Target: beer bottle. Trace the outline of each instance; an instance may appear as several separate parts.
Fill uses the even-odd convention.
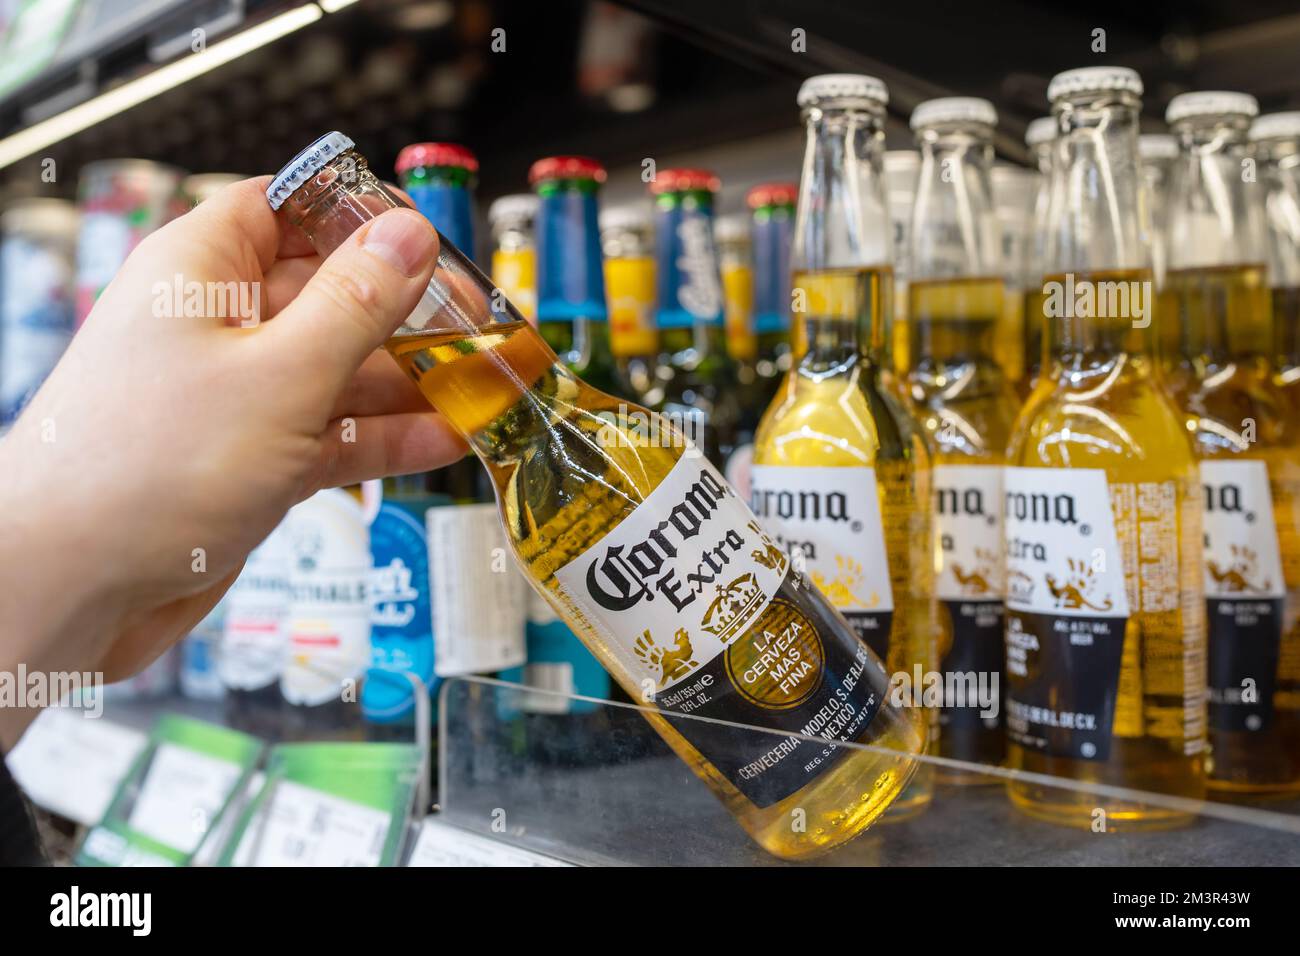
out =
[[[655,228],[657,301],[656,322],[659,332],[658,388],[651,397],[657,409],[691,436],[716,466],[723,469],[737,444],[737,430],[741,411],[734,366],[727,355],[719,264],[713,228],[714,199],[721,183],[713,173],[701,169],[672,168],[659,170],[650,188],[655,198],[656,224]]]
[[[1142,222],[1137,137],[1142,84],[1137,72],[1121,67],[1089,67],[1058,74],[1048,86],[1057,128],[1043,288],[1048,361],[1012,432],[1005,478],[1007,728],[1009,764],[1016,769],[1112,786],[1198,798],[1204,795],[1204,596],[1199,479],[1184,420],[1162,387],[1155,365],[1154,286]],[[1172,825],[1190,818],[1185,810],[1145,804],[1133,796],[1105,796],[1017,779],[1008,784],[1013,803],[1036,818],[1079,827],[1094,826],[1102,809],[1108,830]]]
[[[623,393],[640,402],[653,389],[659,338],[654,323],[655,293],[655,267],[653,247],[653,221],[649,208],[637,203],[602,210],[599,220],[604,258],[605,280],[609,311],[611,347],[618,367]]]
[[[882,358],[892,295],[892,246],[880,160],[887,89],[876,77],[828,74],[805,81],[797,98],[808,130],[792,254],[794,319],[804,326],[807,348],[764,415],[755,442],[751,503],[759,518],[893,674],[935,671],[937,650],[932,591],[934,560],[931,526],[930,460],[922,430],[883,381]],[[923,810],[931,798],[933,772],[924,766],[894,814]]]
[[[548,343],[579,375],[601,390],[614,394],[622,392],[611,348],[598,219],[598,191],[606,176],[605,168],[593,159],[575,156],[555,156],[536,161],[529,171],[529,181],[538,194],[537,242],[539,327]]]
[[[1022,373],[1013,383],[1020,401],[1025,401],[1038,383],[1043,363],[1045,318],[1043,312],[1043,285],[1051,185],[1051,171],[1056,133],[1056,120],[1051,116],[1035,119],[1027,125],[1025,141],[1033,156],[1038,172],[1032,212],[1031,237],[1024,251],[1021,279],[1024,300],[1023,319]]]
[[[1260,177],[1265,189],[1265,221],[1267,233],[1268,271],[1273,306],[1275,342],[1273,347],[1279,384],[1287,394],[1293,410],[1300,415],[1300,112],[1285,112],[1261,116],[1252,123],[1250,137],[1256,148]]]
[[[495,285],[529,322],[537,322],[537,309],[536,251],[534,231],[539,199],[533,194],[512,194],[496,199],[489,208],[488,217],[494,241],[491,263],[491,278]]]
[[[1275,377],[1273,319],[1268,283],[1263,191],[1257,177],[1243,177],[1244,164],[1255,155],[1247,135],[1258,104],[1247,94],[1215,91],[1181,94],[1170,101],[1166,117],[1181,148],[1170,183],[1168,299],[1179,336],[1179,351],[1169,379],[1170,389],[1188,418],[1198,456],[1204,499],[1205,585],[1208,631],[1209,787],[1224,793],[1300,793],[1300,598],[1300,421]]]
[[[998,118],[992,104],[982,99],[951,96],[918,104],[910,119],[922,155],[911,234],[909,300],[910,365],[905,379],[913,399],[923,410],[922,423],[930,435],[934,458],[934,514],[938,568],[935,587],[944,626],[940,671],[958,678],[943,683],[998,693],[1003,683],[1002,465],[1018,405],[994,350],[1005,309],[1001,231],[991,193],[992,135]],[[981,764],[1000,764],[1005,750],[999,696],[946,701],[939,713],[941,755]],[[960,784],[988,779],[940,769],[944,777]]]
[[[806,857],[838,846],[868,827],[905,787],[924,738],[914,713],[890,702],[883,666],[756,522],[755,517],[704,458],[658,416],[633,405],[634,417],[618,415],[620,401],[586,386],[512,307],[494,312],[491,285],[455,247],[444,243],[429,292],[386,347],[434,405],[469,441],[491,475],[506,536],[532,584],[633,698],[657,705],[648,720],[764,848],[782,857]],[[378,182],[346,136],[331,132],[308,147],[271,181],[267,199],[287,225],[303,230],[319,254],[328,255],[358,224],[399,203]],[[844,740],[875,744],[868,752],[833,746]],[[772,736],[740,731],[732,723],[769,728]]]

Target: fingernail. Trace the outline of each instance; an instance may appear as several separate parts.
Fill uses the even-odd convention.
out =
[[[435,232],[426,221],[415,212],[408,210],[397,210],[382,215],[372,223],[365,236],[362,245],[364,250],[382,259],[409,277],[419,274],[436,254]]]

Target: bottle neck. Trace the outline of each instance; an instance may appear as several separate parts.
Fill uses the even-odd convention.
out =
[[[804,112],[807,134],[791,254],[793,341],[801,372],[809,375],[849,367],[861,360],[878,363],[884,353],[885,336],[892,321],[893,273],[887,263],[893,262],[892,235],[883,177],[883,136],[881,112],[857,106],[843,107],[810,107]]]
[[[795,207],[788,205],[770,205],[754,210],[752,226],[754,261],[754,326],[759,339],[760,356],[775,357],[775,352],[788,336],[791,302],[790,293],[791,243],[795,214]]]
[[[1125,92],[1110,91],[1065,97],[1054,105],[1060,131],[1054,145],[1042,292],[1048,355],[1069,369],[1110,365],[1115,356],[1153,357],[1155,349],[1155,297],[1138,159],[1138,98]]]
[[[455,167],[418,167],[404,172],[400,178],[402,188],[414,201],[416,209],[429,220],[444,238],[472,258],[474,254],[475,240],[473,225],[472,196],[470,191],[471,175],[467,170]]]
[[[539,323],[545,325],[554,323],[571,324],[577,320],[605,323],[607,316],[602,255],[598,225],[597,184],[592,179],[543,181],[538,187],[539,207],[536,232],[536,241]]]
[[[952,124],[922,128],[916,133],[922,156],[910,233],[909,281],[1000,276],[1001,272],[998,221],[994,212],[990,174],[992,162],[991,128],[980,124]]]

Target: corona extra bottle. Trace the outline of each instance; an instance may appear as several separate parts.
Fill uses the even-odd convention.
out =
[[[1274,317],[1274,352],[1279,383],[1287,394],[1295,414],[1300,414],[1300,112],[1285,112],[1261,116],[1253,123],[1250,135],[1256,147],[1259,176],[1265,187],[1266,224],[1268,248],[1268,269]]]
[[[915,150],[891,150],[884,153],[884,164],[888,212],[892,233],[892,246],[894,253],[894,291],[891,327],[886,330],[884,338],[885,353],[882,360],[888,369],[903,376],[909,364],[907,321],[907,292],[910,273],[909,265],[911,220],[920,165],[920,154]],[[802,355],[802,347],[796,354]]]
[[[1044,256],[1046,251],[1051,180],[1051,171],[1056,133],[1056,120],[1050,116],[1036,119],[1027,126],[1025,141],[1033,156],[1038,172],[1032,215],[1031,238],[1026,247],[1021,280],[1023,299],[1023,366],[1021,375],[1013,384],[1020,399],[1025,401],[1038,382],[1043,362],[1045,320],[1042,307],[1043,295]]]
[[[1160,300],[1156,311],[1158,362],[1162,375],[1167,377],[1179,359],[1181,347],[1180,334],[1177,324],[1178,306],[1165,296],[1168,261],[1167,230],[1167,202],[1172,170],[1179,155],[1178,141],[1168,134],[1146,134],[1139,136],[1142,199],[1149,216],[1151,257],[1153,277]]]
[[[545,338],[550,330],[571,329],[572,336],[567,353],[560,353],[581,377],[603,391],[615,394],[625,390],[619,382],[611,347],[598,220],[598,192],[607,175],[603,166],[589,157],[557,156],[537,160],[529,171],[529,182],[536,189],[539,201],[537,227],[538,319]],[[553,340],[563,344],[565,335],[552,331]]]
[[[534,231],[539,202],[535,194],[513,194],[499,197],[489,207],[488,218],[494,242],[491,260],[491,277],[494,284],[528,321],[537,323],[537,309],[536,249]]]
[[[998,271],[1004,280],[1003,311],[994,341],[995,356],[1008,382],[1018,382],[1024,375],[1025,299],[1020,285],[1028,247],[1033,239],[1033,207],[1039,179],[1039,171],[1004,163],[995,163],[989,172],[994,213],[998,226]]]
[[[944,684],[969,689],[962,700],[947,700],[939,713],[941,755],[969,762],[998,765],[1005,755],[1001,699],[972,693],[980,688],[997,695],[1003,683],[1002,465],[1018,405],[993,349],[1003,313],[1004,290],[999,226],[990,193],[992,135],[998,116],[987,100],[958,97],[926,101],[911,116],[922,158],[911,231],[909,327],[911,366],[905,379],[935,451],[933,476],[937,571],[935,587],[944,626],[940,671],[959,677]],[[957,782],[976,782],[980,777],[940,770],[940,774]]]
[[[638,203],[605,209],[601,212],[600,223],[609,314],[611,346],[625,394],[642,402],[653,388],[658,352],[658,336],[655,324],[655,269],[652,213],[645,205]]]
[[[888,92],[874,77],[836,74],[810,78],[797,98],[808,130],[792,256],[795,319],[804,325],[807,348],[764,416],[755,443],[751,504],[764,524],[893,673],[915,682],[915,667],[928,674],[936,668],[937,640],[932,612],[933,547],[931,525],[929,458],[921,430],[881,382],[880,360],[892,292],[891,241],[881,166],[882,124]],[[933,772],[923,767],[896,813],[922,809],[931,797]]]
[[[698,169],[661,169],[649,187],[655,198],[657,310],[660,356],[657,375],[660,383],[652,397],[654,406],[695,440],[712,463],[722,469],[736,447],[741,405],[737,392],[735,368],[727,354],[720,270],[713,230],[713,206],[720,182],[713,173]]]
[[[757,842],[782,857],[806,857],[841,844],[866,828],[902,791],[923,740],[917,717],[887,700],[887,677],[880,663],[820,594],[798,572],[708,461],[652,413],[635,408],[646,432],[616,414],[620,402],[582,383],[511,306],[494,313],[489,282],[453,247],[444,243],[429,291],[386,347],[431,402],[469,440],[492,477],[507,539],[536,589],[579,635],[628,693],[657,707],[646,716],[675,751],[710,786]],[[374,177],[347,137],[333,132],[314,142],[272,180],[267,199],[287,224],[302,230],[325,256],[367,220],[399,204]],[[776,734],[745,733],[718,720],[769,728]],[[831,744],[857,740],[879,749],[850,752]],[[823,745],[789,733],[825,738]],[[717,720],[685,720],[686,713]]]
[[[1247,133],[1258,108],[1253,97],[1242,93],[1198,92],[1174,97],[1166,115],[1182,149],[1171,180],[1168,298],[1180,336],[1178,357],[1168,382],[1176,400],[1190,419],[1203,484],[1209,676],[1209,786],[1230,793],[1300,792],[1300,422],[1275,378],[1271,305],[1267,280],[1263,192],[1257,180],[1244,181],[1243,164],[1254,155]]]
[[[1135,71],[1118,67],[1090,67],[1058,74],[1048,88],[1058,125],[1044,285],[1047,346],[1043,377],[1019,415],[1010,444],[1005,481],[1007,713],[1009,765],[1017,769],[1093,783],[1199,798],[1204,795],[1204,599],[1199,476],[1184,420],[1165,393],[1154,366],[1153,283],[1139,212],[1138,118],[1142,83]],[[1015,805],[1038,818],[1075,826],[1093,826],[1100,807],[1109,829],[1186,823],[1188,813],[1126,797],[1063,789],[1015,779],[1008,786]]]

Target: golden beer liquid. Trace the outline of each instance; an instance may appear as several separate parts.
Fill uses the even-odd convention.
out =
[[[1067,368],[1054,356],[1017,419],[1008,452],[1007,465],[1043,469],[1043,487],[1050,490],[1053,470],[1069,467],[1105,469],[1131,612],[1126,625],[1109,759],[1098,761],[1052,756],[1008,741],[1008,763],[1016,769],[1080,781],[1200,799],[1204,796],[1204,685],[1206,672],[1200,480],[1184,419],[1163,390],[1156,370],[1151,328],[1141,328],[1136,316],[1123,315],[1101,319],[1049,319],[1048,338],[1059,348],[1062,324],[1070,324],[1068,348],[1079,366]],[[1008,787],[1013,803],[1033,817],[1082,828],[1094,827],[1098,807],[1104,810],[1107,830],[1166,827],[1189,822],[1191,814],[1131,800],[1013,780]],[[1148,270],[1113,270],[1074,275],[1075,282],[1148,282],[1155,289]],[[1177,575],[1163,574],[1171,558],[1176,558]],[[1047,276],[1045,282],[1066,284],[1066,276]]]
[[[620,405],[629,413],[650,413],[590,388],[562,367],[539,335],[523,322],[488,325],[475,332],[435,332],[392,338],[385,347],[433,405],[474,442],[494,481],[508,538],[532,580],[548,595],[568,624],[633,700],[642,700],[643,689],[610,650],[607,637],[592,628],[561,591],[554,573],[586,552],[636,509],[673,468],[686,449],[678,442],[648,442],[632,433],[619,417]],[[909,756],[921,747],[921,730],[911,712],[891,710],[887,701],[857,742],[887,749],[883,752],[851,751],[800,790],[762,809],[750,801],[663,716],[642,711],[655,729],[696,774],[711,787],[750,835],[769,852],[784,858],[806,858],[839,846],[864,830],[900,795],[916,764]],[[788,577],[778,596],[799,608],[811,598],[806,589],[792,589]],[[857,640],[845,624],[843,634],[821,634],[823,640]]]

